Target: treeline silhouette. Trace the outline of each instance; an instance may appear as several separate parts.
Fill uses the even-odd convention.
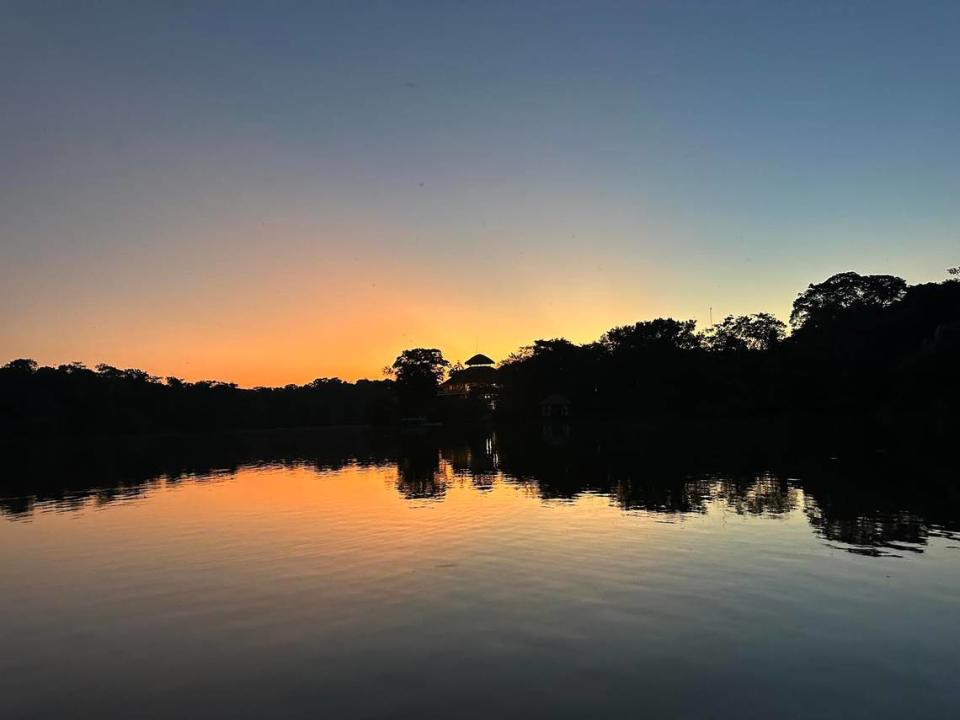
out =
[[[152,432],[221,430],[251,428],[279,428],[387,423],[397,417],[397,404],[391,380],[350,382],[323,377],[305,385],[243,389],[231,383],[212,381],[188,382],[172,377],[163,380],[138,369],[120,369],[102,364],[91,370],[78,363],[40,368],[32,360],[16,360],[0,369],[0,431],[17,434],[148,433]]]
[[[911,416],[951,421],[960,402],[960,280],[908,286],[901,277],[844,272],[807,288],[794,301],[789,326],[768,313],[727,318],[700,333],[694,321],[662,318],[610,329],[598,341],[581,345],[562,338],[538,340],[503,360],[488,383],[475,383],[469,393],[452,398],[437,393],[445,377],[462,378],[471,371],[453,368],[437,348],[416,348],[403,351],[388,369],[391,379],[349,382],[323,377],[305,385],[246,389],[218,381],[186,382],[173,376],[162,380],[141,370],[99,365],[93,370],[76,363],[44,368],[27,359],[15,360],[0,368],[0,431],[9,434],[68,433],[121,433],[393,423],[407,417],[465,421],[481,417],[528,418],[541,416],[544,398],[561,398],[570,418],[647,418],[666,414],[716,416],[809,412]]]
[[[611,329],[596,342],[579,346],[564,339],[540,340],[511,357],[499,367],[502,411],[513,414],[528,411],[549,393],[560,393],[569,399],[574,417],[640,415],[669,413],[719,415],[765,412],[811,412],[850,413],[871,412],[951,414],[960,399],[957,367],[960,360],[960,282],[951,280],[908,287],[902,279],[884,275],[862,276],[848,271],[808,287],[794,302],[789,336],[786,325],[767,313],[728,318],[700,334],[692,320],[659,319]]]

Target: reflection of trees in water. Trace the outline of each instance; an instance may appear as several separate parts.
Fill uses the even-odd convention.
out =
[[[397,460],[398,470],[398,491],[406,498],[441,498],[450,484],[468,482],[475,489],[483,492],[491,490],[499,474],[499,455],[497,449],[496,433],[490,432],[459,434],[440,439],[437,435],[423,435],[411,434],[401,441],[401,452]]]
[[[829,454],[805,447],[799,458],[767,451],[777,444],[762,436],[757,447],[743,449],[743,437],[722,437],[702,453],[669,437],[649,433],[631,438],[616,427],[612,438],[601,435],[573,436],[568,444],[558,447],[528,438],[502,443],[503,470],[517,482],[533,487],[541,499],[573,499],[584,493],[606,494],[623,510],[681,514],[706,512],[711,503],[719,503],[738,514],[775,517],[802,509],[815,532],[828,542],[861,554],[882,554],[901,549],[921,550],[931,536],[954,537],[960,527],[960,486],[946,479],[943,467],[933,462],[928,468],[914,457],[896,459],[865,452],[854,444],[847,453],[851,460],[841,465],[832,460],[816,461]]]
[[[16,518],[27,518],[41,506],[46,510],[73,511],[91,505],[101,505],[142,497],[159,488],[185,482],[210,482],[230,477],[243,467],[313,467],[320,471],[334,471],[350,465],[383,466],[392,463],[397,454],[396,438],[387,433],[328,428],[324,429],[244,432],[174,436],[141,436],[126,438],[82,439],[74,443],[67,440],[46,443],[42,441],[5,449],[3,455],[6,466],[0,489],[0,515]]]
[[[943,482],[943,477],[919,477],[894,466],[886,474],[875,468],[860,468],[858,472],[837,474],[833,472],[811,477],[804,485],[807,495],[804,511],[813,529],[830,544],[856,553],[870,555],[895,555],[902,552],[921,552],[931,537],[957,538],[960,527],[960,494],[955,483]]]
[[[410,434],[402,439],[397,464],[398,473],[397,488],[401,495],[409,499],[438,499],[443,497],[451,482],[468,482],[474,489],[484,492],[492,489],[499,473],[499,459],[495,434],[491,432],[452,438],[443,442],[438,442],[437,436]]]
[[[670,482],[654,481],[622,480],[617,483],[610,493],[616,504],[624,510],[684,514],[706,512],[710,504],[721,503],[738,514],[774,516],[786,514],[798,506],[799,490],[786,481],[765,473],[754,478],[734,479],[713,476],[677,480]]]
[[[496,432],[491,431],[477,433],[458,439],[452,439],[441,446],[440,451],[443,460],[455,478],[469,482],[474,489],[483,492],[491,491],[499,474],[500,464]]]
[[[397,459],[397,474],[396,489],[406,499],[442,499],[446,492],[447,484],[445,475],[441,472],[439,451],[434,444],[405,444],[402,455]]]
[[[617,505],[624,510],[658,513],[684,514],[705,512],[711,494],[712,480],[689,480],[677,479],[671,480],[627,477],[618,480],[609,493]]]
[[[838,516],[832,517],[815,503],[812,497],[807,499],[804,510],[811,525],[819,535],[832,544],[839,543],[839,547],[854,553],[875,556],[894,554],[899,551],[922,552],[922,546],[926,545],[929,531],[922,518],[907,511],[890,515],[865,515],[848,517]]]
[[[0,501],[0,514],[27,518],[41,502],[45,508],[67,511],[141,497],[159,487],[184,482],[209,482],[229,477],[241,467],[312,467],[325,472],[351,465],[395,466],[395,490],[409,500],[442,500],[452,484],[486,492],[502,481],[513,485],[544,501],[574,499],[586,493],[604,495],[624,511],[675,514],[703,513],[716,504],[739,514],[774,518],[801,509],[813,530],[829,544],[858,553],[874,555],[922,550],[932,536],[956,537],[960,527],[960,488],[940,469],[898,464],[894,460],[814,463],[805,454],[799,463],[789,458],[729,454],[714,449],[705,454],[655,438],[611,440],[608,435],[574,433],[560,445],[546,442],[538,426],[526,432],[510,431],[381,433],[324,431],[244,434],[156,440],[148,447],[67,448],[66,452],[7,453],[9,470]]]
[[[213,471],[164,473],[160,475],[136,479],[120,479],[109,476],[103,476],[90,480],[90,485],[84,487],[79,484],[77,478],[73,477],[65,484],[50,482],[41,487],[30,489],[22,484],[12,492],[30,493],[0,498],[0,514],[16,518],[28,517],[40,507],[57,512],[73,512],[91,506],[96,507],[144,498],[152,492],[164,487],[171,487],[186,482],[199,482],[208,483],[228,478],[235,474],[238,468]]]
[[[738,514],[776,516],[791,512],[798,507],[800,492],[795,486],[786,480],[769,473],[765,473],[747,481],[729,480],[720,481],[716,497],[724,501]]]
[[[496,479],[496,475],[492,473],[471,473],[469,478],[474,489],[480,492],[488,492],[493,489]]]

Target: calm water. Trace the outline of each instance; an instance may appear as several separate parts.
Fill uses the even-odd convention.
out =
[[[563,427],[511,436],[489,432],[458,440],[431,436],[234,438],[125,452],[113,448],[52,459],[44,452],[19,463],[5,482],[0,512],[0,698],[3,718],[113,717],[458,717],[844,718],[953,717],[960,706],[960,540],[956,474],[909,470],[887,459],[845,462],[843,457],[699,457],[692,449],[606,447]]]

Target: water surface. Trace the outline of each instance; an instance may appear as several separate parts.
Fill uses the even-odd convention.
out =
[[[578,445],[567,428],[510,437],[489,430],[464,439],[425,436],[295,441],[232,440],[229,452],[213,441],[129,464],[119,460],[70,473],[70,459],[10,478],[0,509],[0,674],[5,718],[48,717],[544,717],[851,718],[952,716],[960,705],[960,545],[955,498],[927,478],[847,477],[829,457],[804,477],[769,461],[728,470],[674,451],[658,456],[606,452],[590,440]]]

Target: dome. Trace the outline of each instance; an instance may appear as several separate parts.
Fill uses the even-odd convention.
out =
[[[469,358],[464,364],[468,366],[487,365],[491,365],[496,364],[494,360],[485,355],[479,353]]]

